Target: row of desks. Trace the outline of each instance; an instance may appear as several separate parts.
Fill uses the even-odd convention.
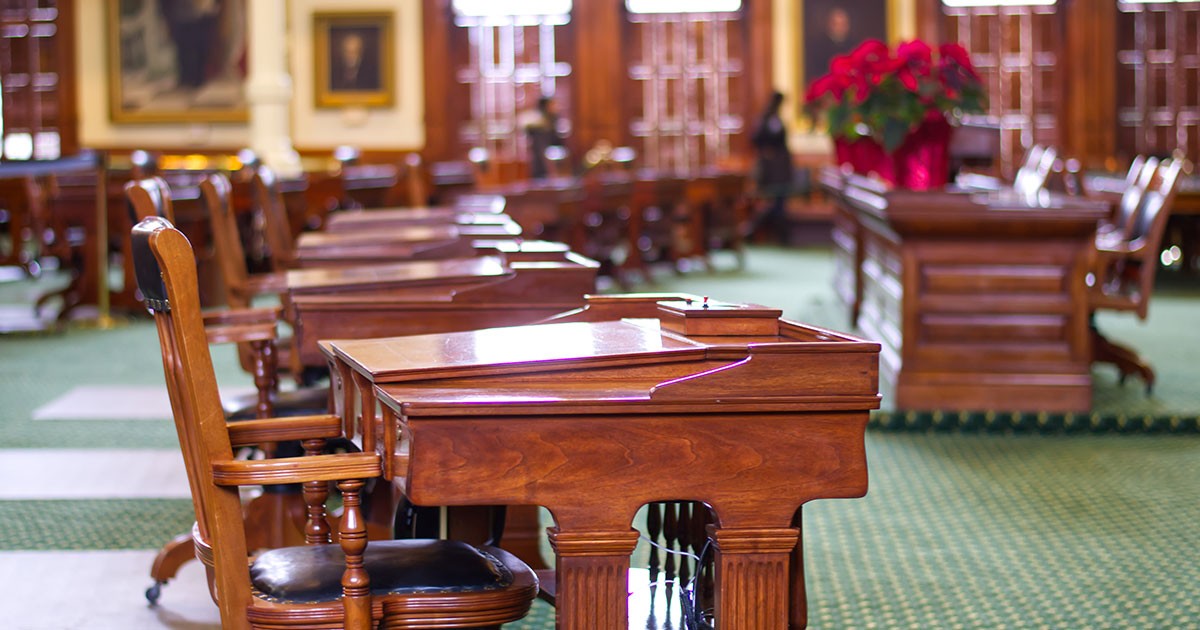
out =
[[[418,505],[546,506],[556,520],[549,537],[556,552],[555,595],[559,628],[627,628],[628,570],[638,534],[631,526],[635,511],[646,502],[674,500],[699,501],[712,508],[714,520],[708,532],[716,547],[715,613],[721,628],[779,629],[806,625],[800,505],[815,498],[862,496],[867,485],[863,434],[869,410],[878,407],[878,344],[780,319],[780,311],[752,305],[725,304],[689,296],[584,296],[593,288],[599,264],[562,247],[542,242],[492,240],[472,243],[473,256],[307,269],[303,240],[298,252],[302,268],[288,272],[286,302],[305,364],[319,359],[331,368],[336,405],[347,432],[364,450],[381,452],[387,475]],[[368,239],[347,226],[356,223],[378,234],[395,217],[457,216],[456,211],[394,209],[331,217],[325,239]]]

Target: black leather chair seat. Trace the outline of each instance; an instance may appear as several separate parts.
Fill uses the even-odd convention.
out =
[[[365,556],[365,565],[370,577],[372,595],[410,593],[440,593],[483,591],[506,588],[512,581],[512,573],[496,559],[476,548],[460,541],[424,540],[393,540],[368,543]],[[266,551],[257,557],[251,565],[251,579],[259,597],[278,603],[314,603],[334,601],[342,596],[341,579],[345,568],[343,552],[338,544],[283,548]]]

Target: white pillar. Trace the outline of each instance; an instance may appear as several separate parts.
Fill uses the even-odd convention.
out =
[[[293,147],[290,135],[290,107],[292,92],[292,83],[287,64],[287,15],[285,0],[254,0],[246,3],[248,12],[249,72],[246,91],[249,110],[250,144],[258,156],[281,176],[299,175],[301,171],[300,159]]]

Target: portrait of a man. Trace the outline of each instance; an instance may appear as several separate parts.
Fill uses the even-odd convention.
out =
[[[370,14],[360,13],[320,13],[314,15],[316,66],[315,89],[316,106],[322,107],[367,106],[389,106],[393,101],[394,69],[393,16],[389,13]]]
[[[803,0],[804,48],[804,74],[801,85],[805,88],[813,80],[829,72],[830,64],[834,57],[850,52],[865,40],[872,39],[887,40],[887,0]]]
[[[109,43],[109,65],[108,70],[111,120],[122,123],[243,121],[246,117],[244,87],[248,54],[246,43],[246,0],[123,0],[105,4]]]
[[[357,90],[380,90],[383,81],[380,75],[379,30],[368,27],[333,27],[330,36],[332,41],[330,51],[332,57],[330,65],[329,90],[334,91]]]

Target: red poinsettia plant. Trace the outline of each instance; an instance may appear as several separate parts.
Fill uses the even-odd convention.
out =
[[[824,114],[831,137],[852,141],[871,136],[889,152],[895,151],[910,133],[927,121],[957,118],[964,114],[984,112],[986,98],[980,77],[971,62],[969,54],[961,45],[954,43],[941,44],[935,51],[926,41],[914,40],[899,44],[894,52],[880,40],[867,40],[851,53],[833,58],[829,73],[811,82],[806,97],[807,106],[816,114]]]

